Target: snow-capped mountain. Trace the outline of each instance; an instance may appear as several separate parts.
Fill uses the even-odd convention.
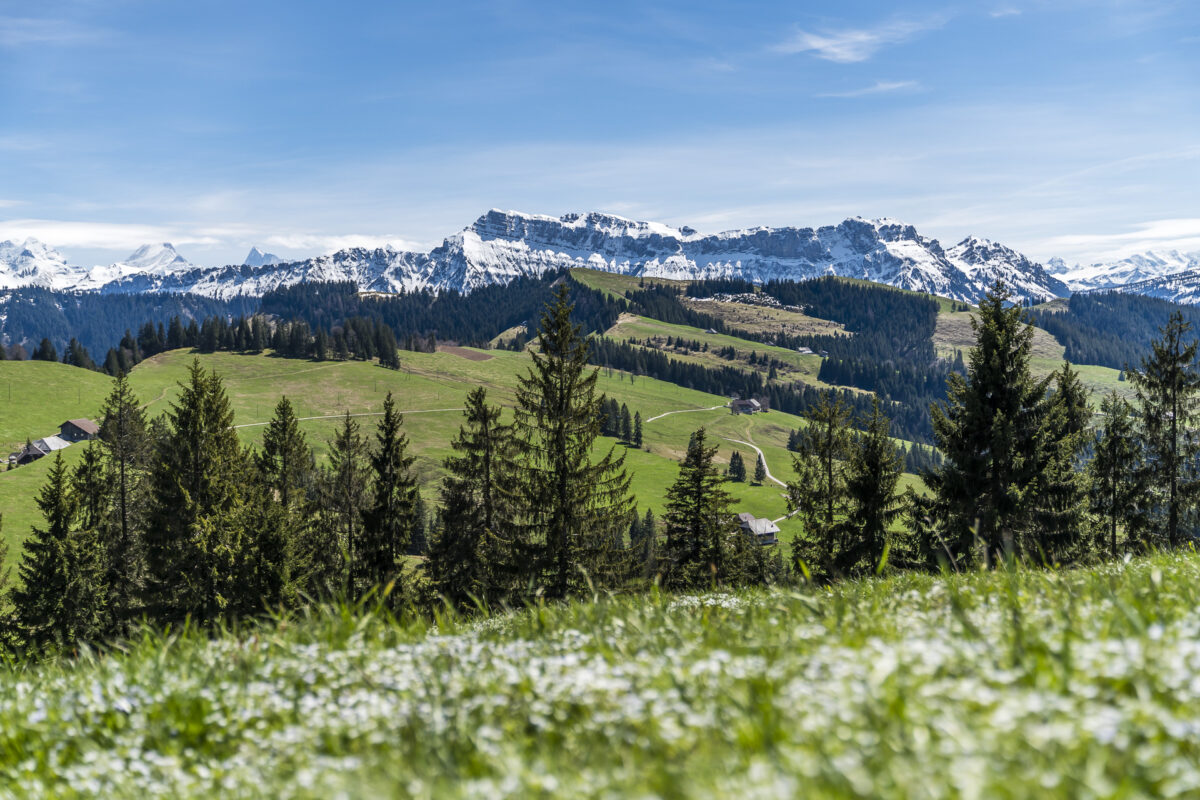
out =
[[[263,252],[256,246],[251,248],[250,252],[243,261],[243,265],[254,267],[274,265],[282,262],[281,258],[275,254]]]
[[[143,244],[125,259],[112,264],[93,267],[87,270],[83,278],[69,288],[84,291],[94,291],[133,276],[151,276],[155,278],[165,278],[181,271],[196,269],[195,265],[180,255],[170,243]]]
[[[570,214],[557,217],[492,210],[429,252],[352,248],[298,262],[251,264],[265,255],[255,248],[243,265],[201,269],[190,264],[167,245],[143,248],[125,261],[107,268],[94,268],[77,288],[96,289],[108,293],[147,292],[191,292],[218,297],[257,295],[274,288],[309,281],[352,280],[365,290],[391,292],[421,289],[468,291],[561,268],[586,267],[629,275],[683,279],[741,277],[755,282],[839,275],[975,302],[997,278],[1007,281],[1021,300],[1046,300],[1067,294],[1066,287],[1037,264],[1007,247],[972,237],[945,251],[938,241],[920,235],[913,226],[893,220],[846,219],[839,224],[817,228],[761,227],[704,235],[689,227],[674,228],[660,223],[635,221],[604,213]]]
[[[85,271],[69,265],[66,258],[55,249],[33,238],[28,238],[22,242],[0,241],[0,290],[29,286],[51,289],[70,289],[85,277]]]
[[[1200,269],[1200,252],[1183,253],[1176,249],[1164,252],[1149,251],[1115,261],[1069,266],[1061,259],[1051,259],[1047,265],[1053,273],[1063,280],[1074,290],[1100,289],[1118,287],[1148,281],[1191,270]]]
[[[946,251],[947,258],[975,281],[977,285],[986,288],[1000,279],[1016,293],[1026,298],[1046,300],[1056,297],[1064,297],[1071,294],[1067,284],[1052,276],[1044,267],[1012,249],[990,240],[973,237],[969,237]]]

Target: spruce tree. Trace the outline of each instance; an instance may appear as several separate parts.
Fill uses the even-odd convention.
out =
[[[847,500],[846,477],[846,462],[850,454],[849,411],[840,399],[828,392],[822,394],[818,403],[806,412],[807,425],[800,433],[792,460],[796,478],[787,484],[786,492],[789,511],[794,512],[803,525],[803,532],[793,540],[793,559],[802,573],[806,568],[811,576],[824,577],[834,573],[836,566],[829,561],[829,555],[837,550],[831,545],[838,537],[837,520],[844,514]]]
[[[1034,501],[1033,537],[1042,557],[1055,562],[1075,558],[1083,554],[1084,534],[1088,506],[1082,456],[1089,439],[1087,435],[1090,413],[1086,389],[1068,362],[1053,375],[1054,388],[1045,407],[1044,427],[1040,450],[1041,460]]]
[[[620,429],[619,433],[621,440],[627,443],[632,442],[632,418],[628,406],[623,403],[620,410]]]
[[[1096,430],[1093,441],[1093,458],[1088,467],[1091,486],[1091,510],[1102,520],[1111,556],[1116,558],[1118,554],[1118,531],[1123,530],[1128,541],[1136,542],[1141,538],[1146,522],[1148,488],[1140,443],[1136,437],[1134,410],[1130,404],[1113,391],[1103,399],[1100,409],[1104,421]]]
[[[464,411],[465,421],[451,445],[456,453],[445,460],[446,477],[443,481],[439,522],[425,565],[435,590],[455,606],[464,607],[478,600],[488,602],[501,599],[510,582],[512,566],[504,549],[506,509],[502,470],[511,458],[510,445],[511,428],[500,423],[501,408],[487,405],[486,389],[477,386],[468,395]]]
[[[760,452],[757,456],[754,477],[754,483],[761,485],[763,484],[767,477],[767,473],[765,461],[763,456]]]
[[[147,602],[154,616],[164,620],[177,620],[189,615],[201,621],[213,619],[232,610],[235,597],[241,597],[242,578],[252,551],[249,539],[256,532],[246,529],[244,515],[247,489],[251,486],[251,466],[233,428],[233,412],[219,376],[205,372],[198,359],[193,362],[177,402],[167,411],[165,437],[158,443],[152,474],[152,503],[146,537],[147,569]]]
[[[930,407],[934,434],[945,459],[940,468],[922,475],[937,501],[928,517],[935,522],[929,532],[938,538],[937,546],[925,545],[926,552],[945,553],[960,567],[980,557],[987,564],[997,555],[1015,555],[1020,544],[1030,532],[1044,456],[1040,450],[1045,429],[1046,393],[1050,378],[1035,382],[1029,370],[1033,333],[1022,309],[1012,304],[1012,294],[999,282],[980,303],[978,319],[971,319],[978,345],[970,351],[965,377],[953,371],[947,378],[947,404]]]
[[[733,562],[734,538],[743,536],[732,509],[734,498],[722,488],[723,479],[715,464],[716,446],[708,447],[706,429],[700,428],[692,434],[686,454],[680,463],[679,476],[668,490],[664,523],[666,535],[667,585],[676,589],[694,589],[727,582],[737,567]]]
[[[291,509],[294,504],[302,504],[313,489],[315,470],[314,456],[298,423],[289,399],[285,395],[277,402],[273,417],[267,426],[263,436],[262,448],[256,459],[258,467],[264,481],[283,506]]]
[[[746,478],[746,470],[743,458],[738,450],[734,450],[731,455],[727,472],[728,479],[734,482],[745,482]]]
[[[34,527],[30,537],[24,541],[21,561],[17,569],[21,584],[10,592],[17,634],[27,647],[36,651],[58,642],[68,646],[77,641],[93,639],[99,630],[97,599],[95,589],[97,577],[90,567],[86,543],[80,541],[76,527],[77,507],[70,476],[59,452],[36,501],[46,527]]]
[[[1176,311],[1161,330],[1159,339],[1153,342],[1150,356],[1143,359],[1141,369],[1131,375],[1142,411],[1142,429],[1147,448],[1152,485],[1165,511],[1165,532],[1167,541],[1173,548],[1182,542],[1180,520],[1193,506],[1200,489],[1196,465],[1200,444],[1196,431],[1200,407],[1200,374],[1196,370],[1197,341],[1189,338],[1190,324]]]
[[[47,338],[43,338],[39,346],[34,352],[32,356],[32,360],[36,360],[54,362],[58,360],[57,352],[51,341]]]
[[[342,425],[329,445],[329,464],[322,475],[322,503],[326,519],[323,528],[331,533],[329,538],[343,558],[346,568],[345,589],[350,596],[354,595],[357,578],[353,568],[357,562],[355,550],[362,537],[363,518],[369,505],[370,462],[367,444],[359,431],[359,425],[347,411]]]
[[[633,429],[633,445],[638,448],[643,447],[643,438],[642,419],[640,411],[634,412]]]
[[[619,575],[619,556],[613,549],[633,506],[623,457],[613,448],[594,464],[590,452],[600,429],[600,400],[596,393],[597,369],[586,370],[589,345],[571,319],[572,308],[564,282],[542,316],[535,349],[531,350],[532,363],[526,375],[519,377],[514,431],[516,524],[517,546],[529,549],[531,570],[528,576],[549,598],[560,598],[588,587],[612,585]]]
[[[137,613],[145,576],[142,534],[145,528],[149,501],[149,467],[153,452],[144,413],[130,387],[124,373],[118,373],[102,409],[98,442],[103,451],[111,488],[111,513],[103,531],[108,610],[115,625],[119,626],[129,622]]]
[[[390,603],[399,603],[404,597],[402,578],[403,556],[408,546],[415,521],[416,481],[411,471],[415,458],[407,454],[408,438],[401,430],[402,416],[396,409],[393,397],[390,391],[383,402],[384,414],[377,427],[376,442],[370,457],[372,476],[371,502],[363,518],[360,540],[352,546],[354,576],[357,580],[356,595],[360,597],[371,589],[395,583]]]
[[[889,529],[902,512],[901,497],[897,491],[903,461],[890,437],[890,420],[882,412],[879,398],[874,399],[871,416],[866,420],[865,431],[857,437],[852,447],[846,473],[847,510],[837,541],[839,550],[831,560],[838,575],[864,575],[876,571],[881,563],[889,538]]]

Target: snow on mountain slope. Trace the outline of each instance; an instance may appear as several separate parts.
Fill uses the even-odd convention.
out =
[[[971,278],[981,290],[985,290],[998,280],[1002,281],[1017,294],[1037,302],[1070,295],[1070,290],[1066,284],[1049,274],[1043,266],[1032,261],[1025,256],[996,242],[975,237],[969,237],[949,249],[946,254],[948,259]]]
[[[255,245],[250,251],[244,260],[242,265],[254,267],[274,265],[282,262],[281,258],[274,254],[264,252]]]
[[[914,227],[891,219],[869,220],[854,218],[821,228],[761,227],[710,234],[601,213],[571,214],[558,217],[492,210],[427,253],[355,248],[300,261],[269,263],[267,254],[253,248],[244,265],[209,268],[194,267],[168,245],[146,246],[118,265],[93,269],[75,288],[115,292],[192,292],[219,297],[257,295],[274,288],[308,281],[351,280],[365,290],[391,292],[421,289],[470,291],[476,288],[563,268],[584,267],[630,275],[684,279],[739,277],[758,283],[774,280],[799,280],[826,275],[850,277],[976,302],[998,277],[1010,283],[1020,300],[1045,300],[1068,292],[1039,265],[1010,249],[984,240],[968,239],[946,252],[938,241],[921,236]]]
[[[1048,265],[1053,273],[1063,280],[1074,290],[1103,289],[1148,281],[1191,270],[1200,269],[1200,252],[1183,253],[1177,250],[1164,252],[1149,251],[1115,261],[1069,266],[1061,259],[1051,259]]]
[[[96,266],[88,270],[85,277],[71,288],[82,290],[93,291],[133,276],[150,276],[161,279],[166,278],[182,271],[193,270],[198,268],[178,253],[170,243],[144,244],[129,255],[125,260],[108,265]]]
[[[36,239],[30,238],[19,243],[11,241],[0,242],[0,290],[29,286],[51,289],[72,289],[84,276],[84,270],[70,265],[61,253]]]

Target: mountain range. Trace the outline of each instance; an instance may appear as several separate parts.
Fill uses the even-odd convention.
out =
[[[305,281],[352,280],[364,290],[394,292],[422,289],[466,291],[564,267],[588,267],[622,274],[681,279],[740,277],[756,282],[840,275],[976,303],[996,279],[1003,279],[1022,301],[1040,302],[1070,294],[1067,280],[1084,280],[1060,261],[1050,263],[1059,275],[1004,245],[972,236],[948,248],[898,220],[850,218],[838,224],[816,228],[760,227],[711,234],[599,213],[575,213],[557,217],[493,210],[426,253],[390,248],[352,248],[290,263],[254,247],[241,265],[202,268],[187,261],[169,244],[146,245],[116,264],[86,268],[70,264],[59,252],[36,240],[0,243],[0,289],[28,286],[109,293],[190,292],[213,297],[256,296],[274,288]]]
[[[1166,252],[1149,251],[1118,260],[1081,265],[1068,266],[1062,259],[1051,259],[1047,264],[1050,272],[1065,282],[1074,291],[1125,287],[1200,268],[1200,251],[1188,253],[1171,250]]]

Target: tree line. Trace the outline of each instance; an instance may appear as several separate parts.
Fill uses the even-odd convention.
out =
[[[700,575],[732,583],[765,571],[763,556],[740,540],[730,514],[716,531],[684,518],[707,510],[685,502],[664,517],[665,547],[646,544],[659,536],[653,517],[636,513],[622,451],[591,455],[596,438],[613,419],[631,441],[640,437],[640,419],[596,392],[597,370],[587,368],[589,345],[572,319],[565,285],[543,315],[529,371],[519,379],[514,419],[506,424],[481,387],[470,392],[435,514],[426,558],[418,569],[404,559],[422,522],[422,502],[402,418],[390,393],[370,441],[348,413],[329,445],[328,465],[319,467],[287,397],[280,399],[259,448],[244,447],[233,426],[233,411],[220,377],[194,361],[176,403],[161,417],[148,421],[123,374],[118,376],[101,413],[101,432],[72,470],[58,456],[36,500],[44,520],[23,545],[18,567],[20,582],[7,592],[11,610],[3,628],[8,645],[25,653],[119,638],[140,622],[200,624],[296,607],[313,599],[340,598],[394,609],[527,603],[622,587],[652,574],[677,587]],[[712,473],[711,454],[699,432],[691,468]],[[696,558],[719,558],[719,570],[707,573]],[[702,548],[690,539],[705,536]]]

